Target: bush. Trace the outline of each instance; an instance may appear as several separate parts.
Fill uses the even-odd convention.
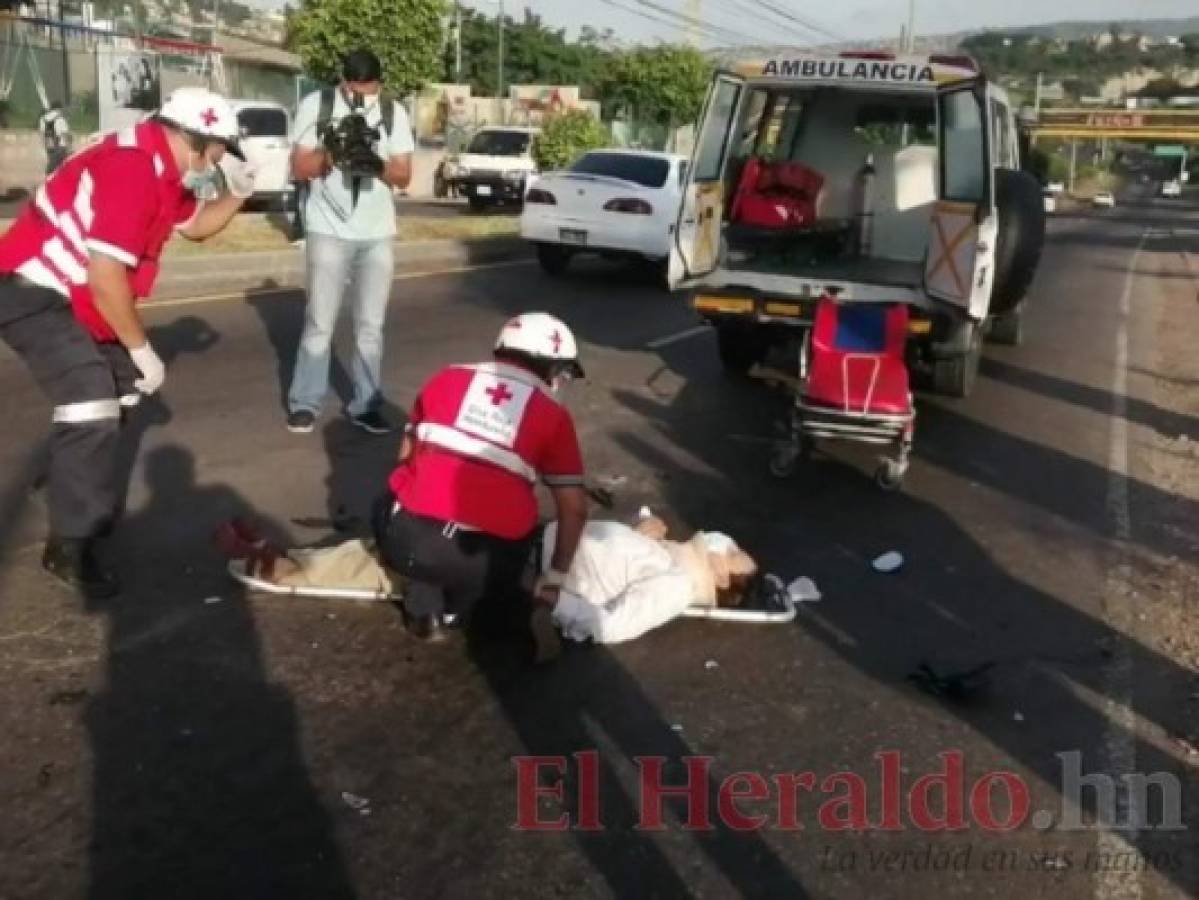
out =
[[[565,168],[585,152],[607,146],[610,140],[607,128],[588,113],[581,110],[571,110],[548,119],[536,144],[534,154],[539,167],[543,171]]]

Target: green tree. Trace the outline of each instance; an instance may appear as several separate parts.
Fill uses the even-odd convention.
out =
[[[547,119],[534,148],[534,155],[541,170],[546,171],[564,168],[586,151],[601,148],[608,144],[610,137],[605,126],[583,110],[570,110]]]
[[[579,85],[587,96],[592,95],[595,76],[604,53],[597,44],[568,42],[564,31],[546,28],[540,17],[526,10],[524,17],[520,21],[504,16],[504,86],[515,84],[540,84]],[[497,91],[499,23],[497,17],[489,17],[464,7],[462,14],[462,81],[471,85],[473,93],[480,96],[495,96]],[[456,58],[455,40],[446,43],[443,55],[443,78],[454,81]]]
[[[635,120],[659,123],[687,123],[697,119],[711,73],[711,64],[703,54],[692,47],[663,45],[655,47],[640,47],[612,55],[600,79],[600,96],[606,106]]]
[[[408,94],[440,76],[443,41],[442,21],[447,9],[444,0],[304,0],[301,8],[290,21],[289,44],[300,56],[308,73],[319,80],[334,81],[339,77],[340,61],[345,54],[359,48],[370,49],[378,55],[383,64],[385,82],[398,94]]]

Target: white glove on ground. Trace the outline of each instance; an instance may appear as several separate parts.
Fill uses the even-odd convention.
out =
[[[160,389],[165,380],[165,366],[150,344],[147,343],[140,347],[129,350],[130,357],[143,377],[133,383],[136,389],[147,396],[152,395]]]
[[[227,152],[221,158],[217,164],[224,178],[227,187],[231,195],[239,199],[247,199],[253,194],[257,168],[252,164],[244,162]]]

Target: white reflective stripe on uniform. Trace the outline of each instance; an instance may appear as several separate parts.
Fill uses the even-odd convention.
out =
[[[586,483],[583,475],[544,475],[542,478],[543,483],[550,487],[565,487],[582,486]]]
[[[110,243],[93,238],[89,238],[87,244],[89,248],[105,255],[113,258],[131,268],[137,265],[137,258],[127,251]]]
[[[17,274],[39,287],[47,288],[61,294],[65,297],[69,297],[69,289],[42,260],[34,257],[21,264],[17,270]]]
[[[160,177],[164,174],[165,166],[161,157],[159,154],[155,153],[152,158],[153,162],[153,165],[156,176]]]
[[[53,413],[53,422],[57,424],[82,424],[110,419],[119,419],[121,412],[120,403],[115,399],[102,399],[62,405],[55,407]]]
[[[119,398],[119,403],[121,407],[130,408],[136,406],[141,402],[142,396],[140,393],[133,393],[129,394],[123,395]]]
[[[75,255],[68,251],[62,239],[56,236],[47,241],[42,249],[46,259],[60,270],[73,284],[82,285],[87,282],[87,271]]]
[[[532,483],[536,483],[537,475],[536,470],[528,464],[517,454],[443,425],[425,422],[418,425],[416,429],[417,439],[465,457],[493,464]]]
[[[92,197],[94,189],[94,181],[89,171],[84,171],[80,176],[74,203],[75,213],[84,229],[90,230],[94,221],[94,211],[92,205]]]

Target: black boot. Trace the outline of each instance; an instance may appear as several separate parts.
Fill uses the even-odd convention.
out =
[[[61,582],[80,591],[86,598],[99,600],[112,598],[120,592],[120,584],[116,575],[97,560],[94,553],[94,542],[89,539],[73,539],[49,538],[46,544],[42,560],[43,568]]]

